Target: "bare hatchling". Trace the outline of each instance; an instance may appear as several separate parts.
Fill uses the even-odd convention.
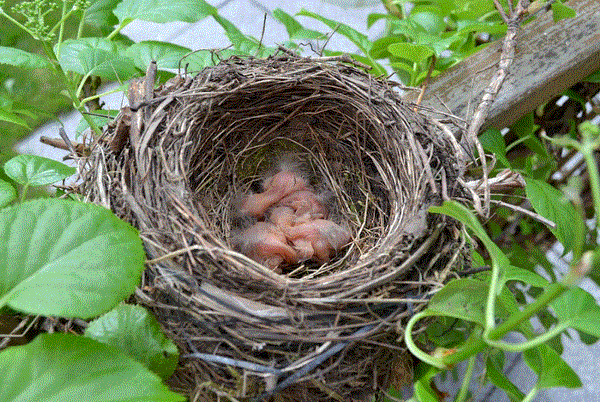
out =
[[[296,163],[291,162],[287,158],[280,163],[276,171],[266,176],[262,184],[262,192],[243,195],[237,203],[235,213],[243,223],[233,231],[233,244],[236,249],[256,261],[280,273],[283,266],[311,260],[320,263],[326,263],[351,240],[351,234],[349,230],[329,219],[329,211],[326,205],[326,196],[315,192],[305,175]]]

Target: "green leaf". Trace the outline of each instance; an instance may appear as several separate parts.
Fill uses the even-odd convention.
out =
[[[535,135],[535,131],[540,127],[534,123],[534,114],[532,112],[525,115],[511,126],[511,129],[518,137],[523,139],[523,144],[542,158],[549,158],[548,152],[544,145],[539,140]]]
[[[574,249],[574,243],[578,237],[576,231],[576,222],[582,219],[577,212],[574,207],[564,196],[559,190],[544,182],[531,178],[525,177],[526,185],[525,189],[527,197],[535,211],[544,217],[554,222],[557,226],[550,230],[563,245],[566,251]]]
[[[105,29],[118,24],[118,20],[113,13],[114,8],[123,0],[94,0],[86,10],[85,15],[85,22],[92,25]]]
[[[54,334],[41,334],[31,343],[21,346],[8,348],[0,353],[0,400],[5,402],[30,401],[59,402],[71,401],[102,402],[111,401],[115,402],[138,401],[152,402],[185,401],[184,397],[169,390],[156,375],[148,370],[140,363],[119,351],[88,338],[69,334],[56,333]]]
[[[398,17],[388,14],[374,13],[368,15],[367,20],[367,28],[371,28],[373,24],[382,19],[394,20]]]
[[[478,323],[484,326],[485,320],[484,316],[489,286],[485,283],[474,279],[462,278],[464,279],[453,280],[447,284],[433,296],[429,303],[426,311],[440,315],[447,316]]]
[[[486,151],[494,153],[498,161],[500,161],[504,166],[509,168],[510,164],[506,156],[506,146],[504,138],[499,129],[492,128],[488,129],[481,134],[479,138],[481,144]]]
[[[395,62],[390,64],[390,66],[394,68],[396,70],[400,70],[400,72],[405,72],[411,74],[412,74],[413,70],[413,67],[405,63],[401,62]]]
[[[443,39],[433,35],[422,34],[417,37],[418,44],[422,45],[426,45],[427,47],[431,48],[438,58],[442,58],[441,54],[445,51],[451,48],[455,43],[463,41],[464,40],[460,36],[454,35],[448,37]],[[457,57],[454,53],[449,57]],[[446,58],[449,56],[445,56]]]
[[[17,193],[14,187],[10,183],[0,179],[0,208],[1,208],[7,205],[11,202],[17,197]]]
[[[217,14],[213,15],[213,17],[223,28],[230,42],[234,45],[235,49],[239,51],[243,54],[253,54],[259,45],[259,41],[252,37],[244,34],[232,23],[228,20]]]
[[[585,97],[573,90],[569,88],[563,92],[563,95],[568,97],[573,100],[578,102],[584,110],[586,108],[587,100]]]
[[[8,305],[14,309],[31,314],[54,315],[69,317],[90,318],[109,310],[135,290],[144,268],[145,255],[138,233],[132,226],[114,216],[112,212],[96,205],[53,199],[41,199],[3,208],[0,213],[0,306]]]
[[[563,322],[569,326],[596,337],[600,337],[600,308],[592,295],[580,288],[575,287],[571,289],[563,294],[558,298],[550,303],[555,312],[560,322]]]
[[[29,127],[24,119],[23,119],[16,114],[11,111],[5,110],[4,108],[0,108],[0,121],[4,121],[22,126],[29,129]]]
[[[403,38],[392,36],[387,36],[376,40],[373,42],[370,53],[371,57],[378,59],[389,57],[390,53],[388,49],[389,45],[400,42],[404,42]]]
[[[371,47],[371,43],[366,35],[365,35],[345,24],[331,20],[312,12],[308,11],[303,8],[297,15],[306,16],[317,20],[325,24],[330,28],[335,30],[335,32],[344,36],[350,40],[354,44],[365,54],[368,54]]]
[[[16,48],[0,46],[0,64],[5,64],[21,68],[30,69],[44,69],[52,67],[52,63],[42,56],[24,51]]]
[[[119,50],[117,45],[103,38],[83,38],[81,39],[67,40],[62,43],[59,48],[59,62],[62,68],[67,71],[72,71],[84,75],[91,75],[100,77],[109,80],[124,81],[133,77],[138,73],[135,67],[133,60],[122,55]]]
[[[576,11],[571,8],[565,5],[558,1],[551,4],[553,15],[553,21],[556,22],[562,20],[562,19],[573,18],[576,16]]]
[[[76,169],[68,166],[60,162],[44,157],[33,155],[18,155],[5,163],[4,169],[6,174],[12,179],[18,183],[25,186],[42,186],[51,184],[67,178],[75,173]]]
[[[131,46],[127,49],[126,54],[129,58],[135,61],[135,65],[141,70],[146,71],[151,61],[156,61],[158,70],[167,69],[176,69],[182,66],[179,61],[186,55],[192,51],[185,47],[166,42],[152,41],[142,41]]]
[[[427,32],[439,36],[446,28],[446,24],[444,21],[444,17],[439,7],[433,6],[417,6],[412,9],[408,19],[422,28]]]
[[[421,62],[425,60],[429,57],[435,53],[429,46],[423,45],[418,45],[410,43],[394,43],[388,46],[388,51],[394,56],[403,58],[412,62],[417,63]]]
[[[578,376],[558,354],[558,353],[545,344],[541,344],[540,346],[524,351],[523,355],[525,361],[534,372],[538,374],[537,388],[565,387],[570,388],[580,388],[582,384]]]
[[[0,114],[5,113],[16,115],[16,114],[34,119],[41,117],[48,119],[51,119],[55,117],[52,113],[49,113],[34,106],[28,103],[18,102],[12,99],[7,97],[0,94]],[[22,119],[18,118],[20,122],[17,124],[25,123]]]
[[[124,0],[114,9],[114,13],[120,22],[131,20],[140,20],[161,23],[179,21],[193,23],[212,15],[216,15],[217,11],[215,7],[212,6],[203,0],[180,0],[176,1],[170,0]]]
[[[102,127],[113,121],[118,114],[120,110],[108,110],[100,109],[89,114],[90,118],[96,123],[98,127]],[[83,118],[81,118],[76,129],[76,138],[80,136],[89,126],[88,122]]]
[[[388,74],[384,67],[371,58],[361,55],[355,53],[351,53],[336,51],[323,50],[323,56],[331,57],[335,56],[339,56],[345,54],[358,61],[364,64],[372,67],[373,68],[367,72],[375,76],[387,75]]]
[[[104,38],[98,37],[85,37],[87,38],[71,39],[66,40],[59,45],[55,46],[54,51],[58,54],[59,62],[62,57],[72,60],[76,59],[81,51],[87,49],[98,49],[113,53],[118,53],[120,49],[118,44]]]
[[[441,370],[421,362],[417,366],[414,375],[415,379],[413,385],[414,389],[414,393],[420,402],[439,402],[439,398],[436,392],[432,388],[432,383],[435,376],[440,373]]]
[[[278,8],[278,9],[273,10],[273,17],[280,22],[285,26],[289,36],[290,40],[299,39],[309,39],[322,40],[327,38],[326,34],[313,30],[307,29],[303,26],[295,19],[290,15],[286,13],[282,10]]]
[[[114,309],[97,319],[91,322],[85,332],[85,336],[113,347],[119,349],[143,364],[149,369],[165,380],[172,375],[178,363],[178,350],[174,343],[164,335],[156,318],[145,309],[139,306],[121,304]]]
[[[412,25],[408,20],[397,20],[390,22],[390,32],[394,35],[399,35],[404,36],[407,38],[414,39],[419,34],[413,23]]]
[[[522,401],[525,396],[506,376],[502,371],[502,367],[498,368],[490,357],[486,362],[486,373],[492,384],[497,387],[505,391],[511,402],[518,402]]]
[[[497,299],[497,303],[496,314],[498,318],[505,319],[511,316],[519,313],[521,308],[514,295],[507,286],[503,286]],[[525,320],[518,325],[518,329],[527,337],[531,339],[534,335],[533,328],[529,320]]]
[[[449,348],[455,347],[455,346],[464,342],[467,334],[464,330],[464,326],[458,326],[456,318],[442,315],[440,316],[436,316],[434,320],[428,322],[426,329],[427,338],[438,347]]]
[[[583,81],[595,83],[600,83],[600,70],[599,70],[594,73],[593,73]]]
[[[522,282],[528,284],[532,285],[536,287],[545,287],[549,285],[549,283],[546,279],[534,272],[518,267],[510,265],[505,268],[505,278],[507,281],[512,280],[517,280]]]
[[[458,30],[457,33],[459,35],[464,35],[468,34],[472,32],[484,32],[490,34],[504,34],[507,29],[507,25],[499,22],[485,22],[473,20],[458,20],[457,25]]]
[[[247,54],[247,53],[231,49],[223,49],[219,51],[203,50],[195,51],[184,58],[181,63],[182,68],[185,68],[189,72],[199,71],[208,66],[216,65],[221,60],[226,59],[234,55],[243,54]]]
[[[483,242],[491,257],[500,267],[505,267],[509,265],[508,258],[500,249],[489,237],[483,227],[477,219],[474,214],[461,204],[455,201],[446,201],[439,207],[435,206],[429,208],[429,212],[444,214],[452,217],[463,223],[468,228]]]

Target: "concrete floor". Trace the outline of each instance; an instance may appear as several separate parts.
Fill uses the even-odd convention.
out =
[[[362,32],[367,33],[370,38],[376,38],[381,29],[381,25],[376,25],[367,31],[366,19],[369,14],[386,12],[378,0],[331,0],[327,2],[319,0],[209,0],[210,3],[218,7],[220,15],[230,20],[244,33],[260,38],[263,30],[263,21],[266,21],[263,40],[266,46],[273,46],[284,42],[288,37],[285,28],[270,16],[273,9],[280,8],[292,15],[304,8],[348,25]],[[157,24],[136,21],[121,31],[136,41],[147,40],[155,40],[172,42],[193,49],[222,48],[228,46],[229,42],[218,24],[211,19],[206,19],[194,24],[179,23]],[[583,388],[574,390],[556,389],[541,391],[536,398],[537,402],[550,401],[589,402],[600,401],[600,345],[588,346],[580,342],[576,336],[570,339],[563,335],[564,352],[563,357],[579,375],[584,384]],[[58,137],[58,123],[50,123],[35,132],[32,137],[20,144],[17,148],[19,152],[36,154],[61,160],[65,153],[40,144],[38,140],[41,135]],[[515,364],[509,375],[525,394],[532,387],[535,376],[518,356],[514,356]],[[500,402],[509,401],[502,392],[487,388],[482,388],[474,382],[472,388],[476,400]],[[339,35],[334,35],[327,48],[345,51],[356,51],[354,44]],[[75,114],[60,116],[68,133],[73,133],[79,121],[79,117]],[[326,26],[310,18],[298,17],[306,27],[326,32],[331,32]],[[104,100],[110,107],[117,108],[124,102],[123,96],[112,96]],[[590,281],[582,285],[598,299],[599,291]],[[451,393],[457,386],[452,382],[445,382],[441,386]],[[349,7],[356,4],[364,6],[359,8]],[[339,4],[348,6],[342,8]]]

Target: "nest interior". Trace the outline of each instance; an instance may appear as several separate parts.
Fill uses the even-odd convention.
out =
[[[398,377],[402,345],[397,341],[406,318],[419,309],[452,268],[464,263],[462,244],[453,223],[426,213],[428,207],[462,192],[459,178],[464,168],[461,151],[450,131],[401,100],[393,82],[374,78],[343,58],[302,58],[287,52],[263,59],[233,57],[194,75],[179,75],[152,91],[152,75],[131,85],[130,102],[80,167],[83,179],[81,191],[89,200],[106,206],[141,230],[149,261],[142,285],[136,293],[136,301],[152,309],[167,332],[182,350],[182,361],[170,385],[190,395],[190,400],[228,400],[266,399],[275,394],[279,400],[363,400],[381,388],[385,389]],[[302,162],[314,188],[330,193],[334,219],[351,229],[353,241],[327,264],[303,263],[277,274],[231,248],[231,234],[235,224],[236,196],[258,190],[261,179],[276,167],[278,159],[290,155]]]

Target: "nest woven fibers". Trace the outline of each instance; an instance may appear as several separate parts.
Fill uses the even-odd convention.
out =
[[[147,250],[148,266],[135,301],[150,308],[182,352],[180,364],[170,383],[175,390],[187,393],[192,401],[218,400],[339,401],[368,400],[401,377],[402,328],[408,317],[418,311],[450,272],[466,262],[454,222],[426,212],[430,206],[464,193],[458,179],[464,168],[461,152],[451,132],[401,100],[393,82],[373,77],[345,58],[302,58],[285,51],[266,59],[232,57],[195,75],[180,74],[154,90],[152,75],[131,84],[129,103],[82,164],[82,193],[91,201],[106,206],[139,229]],[[231,236],[235,228],[235,213],[240,194],[258,193],[264,177],[274,170],[280,158],[291,156],[301,163],[312,188],[328,192],[332,220],[350,230],[353,239],[327,263],[307,261],[285,267],[279,274],[234,249]]]

